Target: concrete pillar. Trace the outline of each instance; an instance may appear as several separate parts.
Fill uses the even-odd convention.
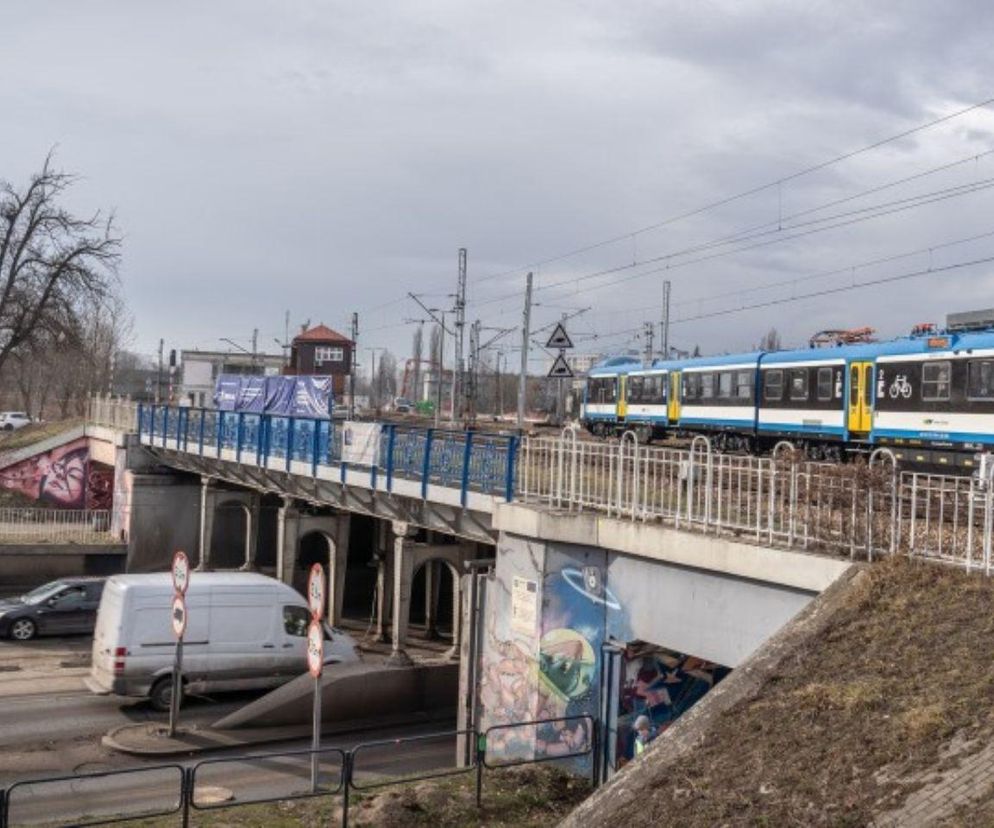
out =
[[[450,568],[453,580],[452,601],[452,646],[446,654],[451,661],[460,659],[462,623],[462,596],[463,580],[457,568]]]
[[[212,569],[211,552],[211,545],[214,517],[216,494],[211,485],[211,477],[201,477],[200,504],[199,555],[197,570],[208,571]]]
[[[257,494],[253,494],[250,499],[249,503],[245,505],[246,516],[245,560],[240,569],[244,571],[255,571],[257,567],[256,560],[258,540],[258,530],[261,507],[261,497]]]
[[[283,527],[279,537],[281,541],[282,563],[278,565],[278,576],[284,583],[294,586],[294,574],[299,553],[300,516],[291,499],[286,498],[283,505],[279,511],[279,518]]]
[[[277,513],[276,548],[276,578],[286,584],[285,573],[286,525],[286,515],[289,499],[287,498],[282,498]]]
[[[377,521],[374,526],[375,537],[374,542],[378,559],[377,576],[376,608],[377,612],[376,641],[385,643],[389,638],[388,626],[393,602],[393,549],[388,545],[389,525],[383,521]]]
[[[425,603],[426,625],[425,637],[430,640],[438,638],[437,622],[438,614],[438,607],[443,564],[438,561],[430,560],[425,562]]]
[[[406,538],[407,527],[403,524],[395,524],[395,535],[393,561],[393,607],[392,630],[392,652],[386,663],[393,666],[409,666],[412,662],[405,649],[407,639],[414,558],[410,543]]]
[[[343,513],[336,517],[334,537],[328,535],[329,543],[328,592],[329,598],[328,617],[331,624],[336,626],[341,624],[345,586],[348,552],[349,526],[350,520],[349,515]]]

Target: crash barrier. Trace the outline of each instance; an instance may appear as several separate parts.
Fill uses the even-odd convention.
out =
[[[590,765],[591,783],[597,782],[599,727],[594,717],[583,715],[494,725],[484,730],[456,730],[360,743],[350,749],[324,748],[318,750],[302,749],[210,758],[189,765],[169,764],[15,782],[0,794],[0,828],[31,826],[50,828],[105,825],[172,815],[186,828],[196,813],[309,798],[341,796],[343,828],[349,825],[350,794],[443,777],[475,774],[476,805],[482,806],[485,771],[558,760]],[[438,748],[450,758],[440,760]]]

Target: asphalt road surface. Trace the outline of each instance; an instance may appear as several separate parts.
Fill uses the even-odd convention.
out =
[[[173,812],[180,806],[181,768],[200,763],[194,778],[194,802],[198,807],[231,806],[306,795],[316,790],[320,793],[334,793],[341,788],[342,755],[333,748],[350,749],[360,742],[382,742],[356,752],[355,778],[357,786],[367,790],[387,781],[415,775],[441,773],[455,768],[456,739],[451,733],[435,736],[440,725],[420,725],[354,733],[347,738],[332,738],[324,745],[317,769],[317,788],[313,788],[312,763],[306,742],[289,742],[236,753],[219,753],[190,760],[164,761],[155,764],[133,761],[127,773],[99,774],[68,780],[52,779],[16,785],[10,791],[8,819],[11,826],[59,826],[100,819],[141,817]],[[271,754],[296,750],[296,756],[277,756]],[[418,737],[406,742],[396,741],[403,737]]]
[[[180,765],[187,766],[210,759],[196,774],[195,798],[206,806],[211,796],[229,804],[300,795],[311,791],[311,758],[308,754],[291,757],[259,757],[273,752],[309,750],[309,741],[288,741],[173,760],[140,758],[116,753],[101,745],[101,736],[119,725],[149,721],[166,723],[169,715],[152,710],[146,701],[92,695],[81,682],[88,672],[90,639],[83,637],[0,644],[0,787],[12,788],[9,825],[65,825],[114,816],[136,817],[169,811],[179,803]],[[455,759],[455,737],[448,735],[398,743],[396,739],[438,733],[446,725],[419,723],[326,737],[324,747],[349,749],[361,742],[385,742],[360,750],[355,759],[355,778],[359,785],[373,785],[386,779],[451,769]],[[181,712],[182,725],[209,725],[261,694],[241,692],[207,699],[190,698]],[[341,778],[341,755],[333,751],[322,754],[318,779],[320,791],[336,790]],[[70,781],[53,781],[59,776],[86,775]]]

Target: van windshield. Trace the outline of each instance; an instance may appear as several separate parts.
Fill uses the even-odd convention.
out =
[[[41,604],[56,593],[64,588],[65,584],[61,582],[50,582],[22,596],[21,599],[25,604],[36,605]]]

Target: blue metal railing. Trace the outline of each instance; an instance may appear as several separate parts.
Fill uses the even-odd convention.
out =
[[[372,462],[356,462],[343,455],[343,430],[349,428],[324,419],[145,404],[138,406],[139,439],[147,445],[231,460],[232,453],[236,462],[318,477],[326,469],[336,480],[346,481],[350,474],[368,472],[370,488],[392,492],[397,479],[420,482],[420,497],[428,499],[431,485],[460,490],[460,503],[466,507],[470,493],[477,492],[513,500],[518,437],[513,436],[388,424],[373,425],[380,430]]]

